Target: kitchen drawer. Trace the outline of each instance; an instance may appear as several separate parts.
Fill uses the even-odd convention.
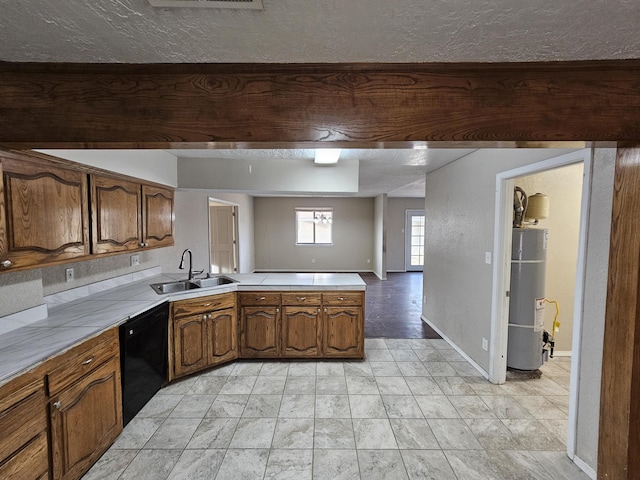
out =
[[[48,478],[49,469],[48,464],[48,452],[47,435],[45,430],[32,440],[13,456],[6,461],[0,464],[0,478],[4,479],[19,480],[31,480],[35,479],[39,480]]]
[[[197,314],[204,313],[235,307],[236,301],[235,293],[226,293],[223,294],[178,301],[172,303],[172,316],[174,319]]]
[[[334,293],[322,293],[323,301],[323,305],[352,306],[358,306],[363,304],[363,294],[359,292],[338,292]]]
[[[240,305],[250,305],[254,306],[267,305],[280,305],[281,301],[281,293],[263,292],[253,292],[249,293],[245,292],[239,294],[239,301]]]
[[[2,400],[3,408],[0,412],[0,465],[6,459],[22,448],[40,433],[47,429],[46,402],[43,378],[20,389]],[[10,478],[1,475],[0,478]]]
[[[321,305],[321,294],[314,292],[295,292],[291,293],[282,293],[282,305],[294,306],[301,305],[310,305],[317,306]]]
[[[55,395],[100,365],[114,357],[119,357],[119,341],[117,333],[117,329],[113,329],[95,338],[84,342],[65,354],[61,355],[62,358],[54,359],[54,365],[57,367],[48,374],[49,396]]]

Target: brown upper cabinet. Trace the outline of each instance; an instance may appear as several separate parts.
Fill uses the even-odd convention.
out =
[[[91,175],[90,181],[91,185],[92,239],[93,253],[110,253],[136,250],[141,248],[173,245],[173,193],[171,189],[142,184],[115,177]]]
[[[89,213],[87,198],[87,178],[86,173],[42,162],[36,163],[19,158],[0,155],[0,169],[2,173],[0,192],[0,271],[5,271],[39,265],[45,263],[58,263],[84,257],[90,253],[88,229]]]
[[[174,193],[172,188],[138,181],[134,178],[110,174],[105,171],[44,155],[11,151],[0,153],[0,264],[0,272],[31,268],[86,259],[93,254],[107,254],[173,245],[174,211]]]
[[[174,219],[174,194],[173,189],[145,184],[142,184],[142,225],[143,241],[144,247],[153,247],[172,246],[174,243],[173,231]]]
[[[140,184],[117,178],[90,175],[91,186],[92,244],[93,252],[99,254],[135,250],[142,247],[141,188]]]

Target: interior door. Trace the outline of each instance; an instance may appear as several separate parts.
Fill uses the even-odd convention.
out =
[[[424,246],[425,224],[425,217],[424,210],[406,210],[405,239],[405,271],[422,271],[424,263]]]
[[[210,225],[210,255],[211,273],[215,274],[222,273],[232,273],[237,271],[236,225],[235,221],[236,217],[236,208],[235,206],[210,203],[209,207]]]

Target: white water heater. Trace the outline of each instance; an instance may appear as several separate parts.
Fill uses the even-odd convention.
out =
[[[542,357],[544,318],[545,277],[547,241],[547,230],[530,228],[514,228],[512,246],[508,340],[507,359],[507,367],[520,370],[537,370],[542,364]]]

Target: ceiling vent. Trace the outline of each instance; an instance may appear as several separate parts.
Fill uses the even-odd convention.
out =
[[[262,0],[149,0],[149,2],[153,7],[172,8],[213,8],[236,9],[263,9]]]

